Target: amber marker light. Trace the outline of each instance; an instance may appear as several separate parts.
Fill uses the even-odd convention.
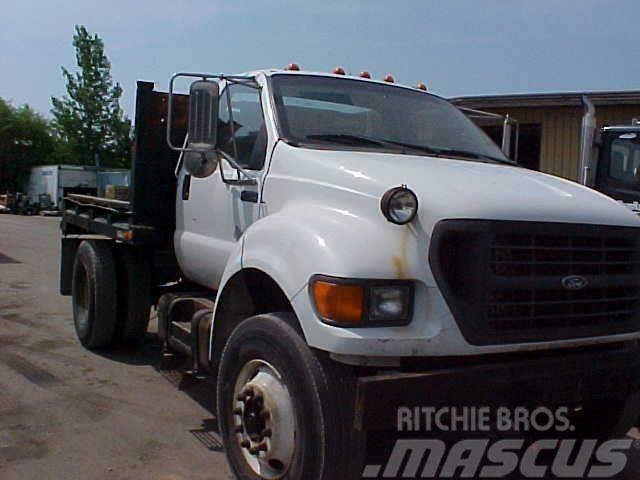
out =
[[[344,326],[357,325],[362,322],[364,310],[364,287],[360,285],[348,284],[333,282],[326,280],[315,280],[312,284],[312,294],[318,314],[329,323],[333,323]]]
[[[419,82],[416,88],[420,90],[427,91],[427,87],[425,83],[423,82]]]
[[[386,82],[390,83],[394,83],[394,78],[391,74],[387,74],[384,78],[383,80]]]
[[[369,72],[367,71],[363,71],[358,75],[362,78],[371,79],[371,76]]]
[[[298,64],[296,63],[290,63],[285,69],[285,70],[292,71],[300,71],[300,68]]]
[[[332,71],[333,74],[340,75],[345,75],[345,71],[342,67],[338,66]]]

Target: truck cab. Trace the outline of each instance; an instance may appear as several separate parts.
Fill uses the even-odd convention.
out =
[[[595,183],[593,188],[626,204],[636,205],[640,200],[640,124],[623,126],[608,126],[600,129],[596,147],[598,151]]]
[[[136,120],[136,153],[131,201],[117,203],[72,197],[63,216],[62,291],[74,296],[74,319],[79,339],[92,349],[144,334],[150,305],[158,308],[159,334],[166,351],[189,355],[196,370],[215,374],[218,420],[231,468],[238,478],[311,479],[360,478],[368,431],[393,429],[400,406],[490,405],[566,405],[587,436],[590,414],[600,414],[599,434],[610,434],[629,427],[637,417],[640,325],[640,220],[616,201],[581,185],[519,167],[456,107],[422,89],[361,77],[302,71],[293,64],[287,69],[258,71],[240,75],[184,73],[173,76],[167,95],[140,84]],[[174,93],[174,78],[194,79],[188,96]]]
[[[587,96],[583,96],[582,101],[584,108],[581,131],[579,178],[580,183],[590,187],[624,204],[634,212],[640,212],[638,205],[640,198],[640,172],[638,168],[640,164],[640,125],[637,119],[633,119],[630,125],[609,125],[599,128],[597,127],[595,107]]]

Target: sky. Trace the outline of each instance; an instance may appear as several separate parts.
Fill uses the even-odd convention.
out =
[[[139,79],[156,82],[156,88],[166,89],[170,75],[176,71],[198,71],[222,73],[236,73],[262,68],[280,68],[295,60],[304,70],[329,71],[338,65],[355,74],[365,69],[378,79],[391,72],[399,83],[413,85],[423,80],[432,92],[446,97],[471,95],[545,92],[640,89],[639,36],[637,26],[640,10],[639,0],[319,0],[307,1],[277,0],[261,1],[219,0],[40,0],[0,1],[0,96],[17,105],[26,103],[48,116],[51,96],[65,95],[60,66],[75,67],[75,55],[71,43],[75,24],[82,24],[104,40],[114,79],[125,89],[121,105],[131,118],[134,112],[135,81]]]

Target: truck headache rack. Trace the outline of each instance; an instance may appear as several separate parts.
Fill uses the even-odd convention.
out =
[[[166,144],[167,127],[168,93],[154,91],[154,83],[139,81],[137,85],[134,146],[132,161],[131,187],[128,202],[86,195],[70,194],[64,200],[61,228],[64,235],[95,233],[132,244],[151,244],[170,250],[175,226],[175,204],[176,180],[174,172],[179,155]],[[187,128],[188,95],[173,94],[173,124],[170,135],[174,142],[183,141]]]

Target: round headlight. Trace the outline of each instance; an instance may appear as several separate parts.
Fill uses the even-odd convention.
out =
[[[418,207],[418,200],[414,192],[409,189],[405,186],[391,188],[384,194],[381,200],[381,209],[383,214],[388,221],[400,225],[406,224],[412,221],[416,215]]]

